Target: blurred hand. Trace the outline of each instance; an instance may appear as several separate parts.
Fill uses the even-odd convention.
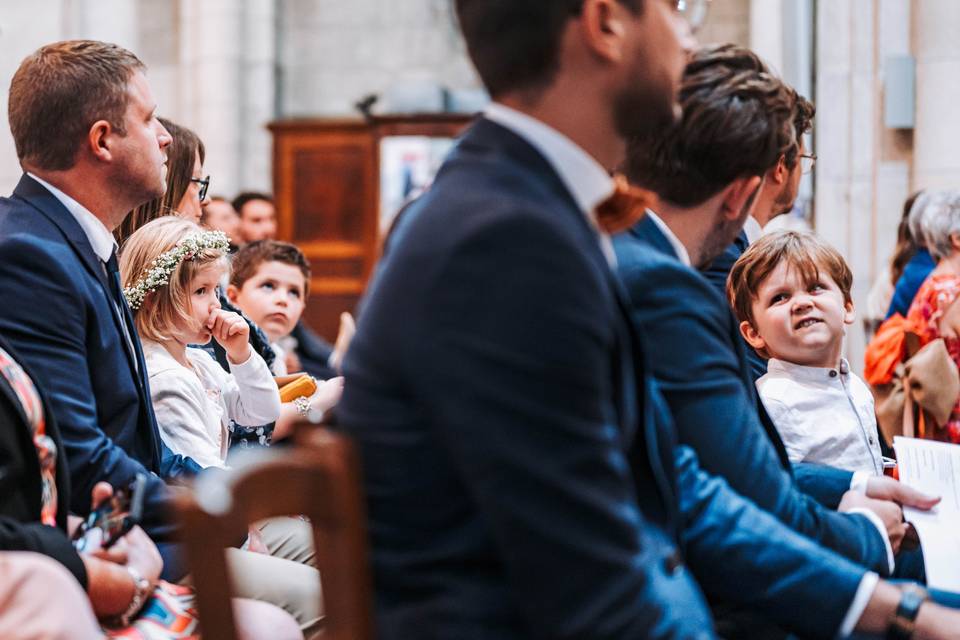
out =
[[[247,550],[257,553],[268,555],[270,554],[269,548],[267,547],[259,530],[254,526],[250,526],[248,531],[247,546]]]
[[[874,499],[892,501],[902,506],[912,507],[924,510],[928,510],[940,502],[941,497],[928,495],[921,492],[892,478],[884,476],[870,478],[867,483],[866,496]]]
[[[324,414],[338,403],[342,395],[344,384],[344,378],[341,376],[324,381],[317,381],[317,389],[310,398],[310,414],[309,418],[311,422],[319,422]],[[316,416],[313,412],[317,412]]]
[[[849,491],[844,494],[837,511],[847,512],[853,509],[868,509],[879,517],[885,528],[894,554],[898,553],[908,527],[903,521],[902,511],[899,505],[891,501],[873,499],[854,491]]]
[[[215,309],[211,314],[207,322],[207,329],[211,331],[213,338],[226,350],[229,361],[235,364],[243,363],[250,357],[251,349],[249,345],[249,327],[245,320],[238,314],[220,309]]]
[[[338,333],[330,360],[330,364],[334,370],[340,372],[343,361],[356,331],[355,321],[350,313],[345,312],[340,315],[340,324]]]

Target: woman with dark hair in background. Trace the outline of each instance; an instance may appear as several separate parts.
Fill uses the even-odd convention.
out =
[[[210,183],[209,176],[203,177],[203,166],[205,159],[205,148],[201,139],[191,130],[164,118],[157,118],[172,137],[172,142],[167,149],[167,157],[166,190],[164,195],[141,205],[132,211],[114,233],[116,239],[119,245],[136,230],[151,220],[167,215],[177,215],[199,223],[204,202]]]
[[[924,244],[921,236],[919,245],[911,229],[909,217],[914,204],[923,191],[917,191],[909,196],[904,202],[901,219],[897,232],[897,243],[890,261],[877,276],[868,294],[863,321],[865,330],[868,337],[875,333],[877,328],[885,318],[893,314],[888,314],[897,284],[903,275],[905,267],[915,256],[918,248]],[[904,306],[903,315],[912,298]]]

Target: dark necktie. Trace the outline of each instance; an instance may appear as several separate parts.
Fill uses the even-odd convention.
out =
[[[128,313],[126,313],[126,302],[123,293],[117,258],[115,248],[111,253],[109,260],[105,263],[111,298],[119,317],[122,329],[130,355],[135,367],[139,369],[137,365],[136,351],[134,347],[132,335],[132,328],[128,326]]]

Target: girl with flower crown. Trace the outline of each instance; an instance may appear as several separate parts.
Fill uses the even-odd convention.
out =
[[[174,452],[191,458],[203,467],[224,467],[228,448],[230,419],[240,424],[268,424],[280,416],[281,405],[278,389],[263,358],[250,349],[248,324],[240,315],[221,309],[216,287],[228,270],[227,254],[230,242],[221,231],[203,231],[195,222],[174,216],[166,216],[151,221],[134,232],[124,244],[119,261],[125,295],[135,315],[136,327],[142,341],[153,403],[162,440]],[[226,372],[206,351],[187,345],[207,343],[212,338],[225,349],[232,372]]]

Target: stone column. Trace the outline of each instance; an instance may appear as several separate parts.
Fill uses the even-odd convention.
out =
[[[265,126],[276,117],[276,107],[278,103],[276,73],[276,36],[277,18],[275,0],[247,0],[247,8],[244,18],[243,48],[241,58],[240,90],[236,97],[242,102],[239,122],[240,150],[237,189],[271,192],[272,188],[272,137]]]
[[[230,0],[180,0],[180,61],[178,71],[179,90],[176,119],[197,132],[204,142],[206,150],[205,172],[212,176],[211,192],[233,196],[241,187],[243,150],[240,142],[242,134],[240,129],[244,95],[241,90],[241,71],[242,49],[248,45],[242,41],[244,16],[247,3]]]
[[[957,152],[957,142],[960,138],[960,120],[957,116],[957,106],[960,102],[960,43],[956,36],[956,28],[960,21],[960,4],[954,0],[914,0],[912,4],[914,16],[914,50],[917,64],[916,85],[916,126],[914,134],[914,156],[913,179],[916,188],[960,188],[960,156]]]
[[[841,251],[849,262],[854,274],[853,294],[856,305],[863,305],[874,274],[874,227],[876,207],[876,172],[878,109],[876,54],[876,2],[872,0],[852,0],[848,2],[827,1],[818,2],[818,15],[815,147],[818,157],[817,163],[814,225],[817,233]],[[846,354],[855,370],[861,370],[864,341],[862,326],[858,322],[848,329]]]

